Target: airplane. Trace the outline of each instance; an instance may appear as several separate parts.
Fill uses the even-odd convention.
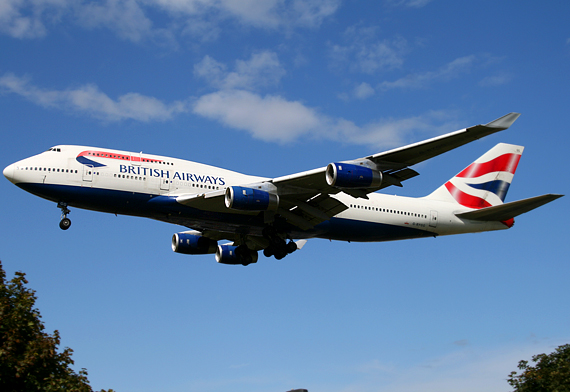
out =
[[[70,228],[69,207],[149,218],[184,226],[191,229],[173,234],[171,245],[174,252],[193,255],[213,253],[218,264],[245,265],[257,262],[259,250],[266,256],[281,259],[303,247],[308,239],[315,238],[354,242],[388,241],[507,229],[513,226],[514,218],[563,196],[558,194],[548,194],[508,203],[504,202],[524,147],[510,144],[499,143],[451,179],[425,197],[415,198],[383,194],[376,191],[392,186],[402,186],[402,182],[418,175],[412,166],[478,139],[509,128],[521,114],[510,113],[489,123],[470,127],[398,148],[353,160],[330,163],[325,167],[276,178],[257,177],[195,162],[162,156],[86,146],[59,145],[39,154],[12,164],[3,170],[4,176],[23,190],[56,203],[61,210],[60,228],[66,230]]]

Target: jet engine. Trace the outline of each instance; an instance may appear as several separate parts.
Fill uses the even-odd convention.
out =
[[[217,262],[223,264],[229,264],[234,265],[241,264],[245,266],[252,263],[256,263],[258,259],[258,252],[252,250],[243,245],[237,246],[232,245],[228,244],[218,245],[215,257]]]
[[[217,241],[211,239],[203,236],[199,232],[193,231],[191,232],[187,232],[175,233],[172,238],[172,251],[179,253],[196,255],[203,254],[212,254],[216,252],[217,246]]]
[[[261,190],[237,186],[231,186],[226,189],[225,198],[225,204],[227,208],[239,210],[252,211],[257,211],[276,210],[279,204],[279,198],[277,195]]]
[[[326,173],[326,180],[328,185],[340,188],[352,188],[357,189],[376,188],[381,185],[383,176],[381,171],[375,170],[364,166],[347,163],[331,163],[327,166]]]

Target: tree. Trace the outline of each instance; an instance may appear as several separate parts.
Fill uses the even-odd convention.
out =
[[[570,392],[570,344],[560,345],[552,354],[540,354],[532,357],[532,361],[537,364],[534,366],[529,366],[528,361],[523,360],[519,362],[518,367],[522,373],[519,375],[514,371],[510,373],[508,381],[513,388],[515,392]]]
[[[66,348],[59,354],[57,350],[60,343],[60,335],[56,329],[52,336],[44,332],[44,328],[39,311],[34,308],[36,298],[35,291],[25,287],[28,283],[23,272],[16,272],[14,277],[10,282],[6,282],[6,274],[0,261],[0,390],[6,392],[19,391],[51,391],[92,392],[87,377],[87,371],[83,369],[76,373],[69,366],[75,364],[71,357],[73,350]]]

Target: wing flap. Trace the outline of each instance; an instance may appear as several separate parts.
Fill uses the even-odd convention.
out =
[[[559,194],[548,194],[543,195],[490,207],[480,209],[473,211],[455,214],[458,217],[472,220],[485,221],[505,221],[544,205],[563,196]]]
[[[318,194],[313,197],[305,201],[297,199],[298,200],[284,199],[282,204],[291,208],[280,208],[279,213],[293,224],[305,230],[313,228],[316,225],[327,220],[348,208],[345,204],[327,194]]]

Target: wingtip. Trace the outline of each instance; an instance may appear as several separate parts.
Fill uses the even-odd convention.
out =
[[[521,114],[516,112],[512,112],[510,113],[505,115],[493,121],[486,124],[484,125],[487,127],[503,129],[507,129],[508,128],[516,121]]]

